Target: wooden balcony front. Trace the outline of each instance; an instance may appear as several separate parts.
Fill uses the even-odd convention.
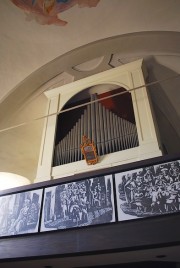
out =
[[[145,167],[160,166],[161,168],[165,165],[171,165],[168,163],[174,162],[178,163],[180,155],[174,156],[166,156],[154,158],[120,166],[91,172],[41,183],[37,183],[32,185],[12,189],[1,192],[0,202],[2,203],[2,198],[10,195],[43,189],[42,201],[39,216],[39,225],[36,232],[29,233],[23,232],[1,235],[0,240],[0,256],[1,262],[8,260],[41,259],[61,257],[82,256],[107,253],[115,253],[128,252],[138,250],[143,250],[152,248],[169,247],[180,245],[180,231],[179,224],[180,220],[179,205],[180,202],[177,196],[174,209],[170,205],[166,211],[155,210],[147,215],[140,213],[137,218],[126,220],[120,220],[117,211],[118,202],[117,201],[118,197],[115,190],[116,187],[115,182],[115,174],[120,174],[127,171],[130,173],[135,170],[145,169]],[[43,215],[43,206],[45,206],[45,194],[47,190],[58,185],[65,185],[73,182],[84,181],[90,178],[97,178],[101,176],[106,176],[107,174],[112,176],[114,202],[114,212],[115,216],[113,221],[101,223],[95,222],[93,224],[70,226],[73,228],[62,228],[58,227],[52,230],[42,230],[42,222],[45,218],[45,211]],[[179,189],[176,187],[176,195]],[[136,205],[140,202],[136,200]],[[1,229],[4,227],[1,223]],[[51,220],[55,222],[55,219]],[[166,203],[168,203],[166,198]]]

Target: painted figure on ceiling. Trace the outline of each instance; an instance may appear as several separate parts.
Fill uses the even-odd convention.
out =
[[[22,9],[23,9],[27,16],[27,20],[30,21],[34,19],[40,24],[45,25],[51,25],[51,24],[63,26],[67,24],[67,22],[60,19],[59,17],[59,13],[60,13],[67,10],[71,8],[75,5],[77,5],[81,8],[82,7],[96,7],[100,0],[11,0],[13,4]]]

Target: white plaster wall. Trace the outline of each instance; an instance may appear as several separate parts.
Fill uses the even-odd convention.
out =
[[[42,134],[44,123],[44,119],[34,120],[41,117],[45,115],[45,113],[48,101],[46,97],[42,94],[31,101],[27,102],[17,111],[9,117],[4,122],[0,124],[0,146],[1,150],[0,155],[0,172],[8,172],[15,173],[19,175],[23,176],[29,179],[31,183],[34,182],[36,175],[39,156],[40,144],[41,144]]]
[[[131,0],[122,1],[118,0],[108,1],[110,0],[101,0],[96,8],[79,8],[76,6],[60,14],[61,18],[68,21],[67,25],[63,27],[53,25],[49,26],[40,25],[33,21],[29,22],[25,20],[25,14],[8,0],[0,1],[1,16],[0,17],[0,34],[1,38],[0,49],[0,100],[4,98],[22,81],[36,70],[61,55],[79,47],[101,39],[129,33],[147,31],[180,31],[179,15],[180,1],[158,0],[159,1],[139,0],[135,1]]]

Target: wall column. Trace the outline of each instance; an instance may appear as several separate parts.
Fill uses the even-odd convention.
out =
[[[54,144],[54,139],[56,128],[57,113],[58,111],[59,96],[58,96],[48,100],[48,105],[47,118],[45,119],[44,126],[42,141],[41,146],[39,161],[38,165],[37,174],[35,182],[37,182],[46,181],[51,179],[51,171],[53,158]]]
[[[56,95],[51,94],[51,91],[46,91],[45,94],[48,99],[47,109],[46,116],[47,116],[44,121],[44,126],[41,145],[39,159],[36,178],[34,182],[36,183],[39,182],[50,180],[52,179],[52,165],[54,152],[54,148],[56,129],[56,124],[58,113],[59,108],[60,94],[56,94]],[[61,74],[61,79],[59,83],[63,85],[67,84],[73,81],[75,77],[66,74],[66,73]]]

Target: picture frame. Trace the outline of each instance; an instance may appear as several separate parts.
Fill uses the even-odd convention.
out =
[[[8,195],[0,196],[0,236],[11,236],[25,234],[33,233],[37,233],[38,231],[40,219],[41,204],[42,202],[43,189],[37,189],[35,190],[25,191]]]
[[[166,162],[149,166],[144,166],[140,168],[122,172],[115,174],[115,183],[117,204],[118,221],[122,221],[142,218],[162,215],[180,212],[180,160],[174,160],[176,161]]]
[[[73,228],[89,226],[115,222],[114,192],[113,187],[113,182],[112,175],[107,175],[105,176],[95,177],[82,180],[74,181],[69,183],[63,184],[59,184],[55,186],[45,188],[43,205],[40,232],[56,230]]]

